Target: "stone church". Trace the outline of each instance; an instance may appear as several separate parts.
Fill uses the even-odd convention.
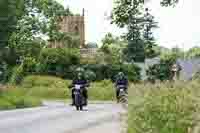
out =
[[[85,12],[83,8],[82,15],[66,16],[63,17],[61,22],[59,24],[61,28],[60,29],[61,33],[62,32],[70,33],[78,35],[80,40],[79,39],[80,45],[79,43],[80,52],[82,57],[95,57],[95,56],[98,52],[98,45],[95,43],[90,43],[86,44],[85,41]],[[51,42],[50,41],[48,47],[53,48],[64,47],[64,46],[63,42],[55,41]]]
[[[80,48],[84,48],[85,46],[85,23],[84,8],[82,14],[82,15],[66,16],[63,17],[62,20],[59,25],[60,25],[61,29],[59,30],[62,32],[70,33],[79,35],[80,39]],[[55,42],[50,42],[49,46],[52,48],[63,47],[63,46],[62,42],[54,41]]]

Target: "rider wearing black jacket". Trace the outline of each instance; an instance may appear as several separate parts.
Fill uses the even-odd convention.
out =
[[[86,87],[90,86],[89,85],[88,81],[87,81],[81,72],[79,72],[77,76],[72,82],[72,84],[68,87],[71,88],[72,88],[72,96],[71,94],[72,100],[72,105],[76,104],[75,103],[74,98],[75,100],[74,90],[74,86],[76,85],[80,85],[83,87],[80,89],[83,89],[83,95],[86,99],[86,104],[87,106],[87,102],[88,96]]]
[[[118,98],[119,97],[119,93],[120,91],[118,87],[120,85],[122,85],[126,87],[124,88],[127,93],[128,85],[128,80],[125,76],[123,72],[119,72],[116,79],[115,83],[116,91],[116,97]]]

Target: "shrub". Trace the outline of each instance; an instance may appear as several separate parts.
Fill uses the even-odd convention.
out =
[[[92,71],[96,76],[96,80],[98,81],[106,79],[112,79],[114,82],[115,78],[115,77],[119,71],[123,71],[128,77],[129,80],[136,82],[140,80],[140,68],[137,66],[133,64],[127,64],[121,65],[117,64],[113,65],[115,64],[109,64],[105,65],[101,64],[86,64],[88,65],[84,65],[82,66],[86,69],[84,70]]]
[[[13,84],[19,84],[22,80],[25,74],[24,72],[23,65],[19,65],[21,66],[17,66],[13,68],[13,70],[12,74],[10,78],[10,83]]]
[[[85,73],[86,78],[90,81],[95,81],[96,77],[96,76],[95,72],[91,71],[92,70],[87,70]]]
[[[194,74],[192,78],[194,80],[200,80],[200,70]]]
[[[129,117],[128,122],[129,124],[128,133],[147,133],[151,132],[156,133],[187,133],[188,128],[192,128],[196,123],[196,117],[199,113],[200,108],[199,99],[199,86],[198,82],[193,82],[184,84],[181,82],[174,85],[170,83],[166,83],[154,85],[149,84],[132,86],[129,93]]]
[[[55,48],[54,49],[50,48],[47,48],[42,50],[39,58],[39,62],[37,66],[38,67],[37,70],[39,73],[43,73],[60,76],[63,77],[67,77],[67,71],[70,67],[72,65],[78,65],[80,61],[80,53],[75,49]]]
[[[159,64],[156,64],[148,68],[147,72],[148,80],[154,82],[156,81],[154,80],[160,80],[162,81],[167,80],[171,80],[173,76],[171,70],[173,64],[176,63],[176,56],[172,54],[173,55],[163,55],[163,57],[161,57],[161,60]]]
[[[23,61],[23,71],[26,73],[30,74],[36,71],[36,68],[37,64],[36,66],[37,62],[36,59],[31,57],[25,57]]]

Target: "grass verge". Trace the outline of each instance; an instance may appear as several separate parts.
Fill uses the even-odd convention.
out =
[[[0,96],[0,109],[11,109],[29,107],[33,107],[39,105],[41,100],[58,100],[71,99],[71,91],[68,87],[71,83],[72,82],[68,80],[64,80],[60,78],[49,76],[41,76],[31,75],[33,76],[29,76],[25,77],[20,86],[9,86],[7,90],[2,92]],[[95,82],[91,83],[91,85],[88,90],[89,100],[93,100],[100,101],[102,100],[107,101],[111,101],[115,99],[115,93],[114,88],[112,82],[107,80],[104,80],[100,82]]]
[[[130,88],[129,97],[129,106],[128,125],[129,125],[128,129],[128,133],[188,133],[188,128],[192,129],[195,125],[198,117],[200,113],[200,83],[197,81],[192,81],[190,82],[164,83],[158,84],[157,85],[147,84],[134,85]]]

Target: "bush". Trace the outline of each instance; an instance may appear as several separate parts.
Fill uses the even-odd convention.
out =
[[[42,50],[39,59],[39,64],[43,64],[41,70],[39,71],[44,72],[42,71],[49,73],[54,73],[56,75],[63,75],[64,70],[65,68],[69,68],[69,66],[74,65],[80,64],[79,63],[79,59],[80,55],[78,51],[74,49],[55,48],[54,49],[50,48],[49,48],[47,48]]]
[[[35,72],[36,70],[37,62],[35,58],[29,57],[25,57],[23,61],[23,65],[22,63],[23,67],[23,71],[26,73],[30,74]]]
[[[24,61],[19,65],[16,66],[12,68],[10,68],[6,71],[8,71],[7,77],[9,80],[11,84],[20,84],[24,77],[28,74],[34,73],[36,70],[36,59],[30,57],[26,57],[22,60]]]
[[[23,65],[19,65],[21,66],[17,66],[13,68],[12,74],[10,78],[10,83],[13,84],[19,84],[22,80],[25,75],[23,67]]]
[[[140,80],[140,68],[137,66],[133,64],[126,64],[122,65],[116,64],[117,65],[112,64],[114,65],[108,64],[109,65],[97,64],[86,64],[88,65],[83,65],[84,69],[92,72],[97,76],[92,75],[97,78],[94,80],[98,81],[106,79],[112,79],[113,81],[115,80],[115,76],[116,76],[118,72],[122,71],[127,75],[129,80],[136,82]]]
[[[196,123],[196,117],[199,113],[200,107],[199,90],[200,86],[198,82],[184,83],[181,82],[174,85],[170,83],[166,83],[154,85],[149,84],[132,86],[129,93],[129,117],[128,122],[129,124],[128,133],[142,133],[140,132],[146,133],[150,132],[157,133],[187,133],[188,128],[192,128]]]
[[[96,76],[95,72],[91,71],[92,70],[87,70],[85,73],[85,77],[90,81],[95,81],[96,77]]]
[[[194,80],[200,80],[200,70],[194,74],[192,78]]]
[[[160,81],[168,80],[172,80],[173,76],[171,70],[173,64],[176,63],[176,56],[172,54],[173,55],[163,55],[163,57],[161,57],[161,60],[159,64],[156,64],[148,68],[147,72],[148,80],[154,82],[156,81],[154,80],[162,80]]]

